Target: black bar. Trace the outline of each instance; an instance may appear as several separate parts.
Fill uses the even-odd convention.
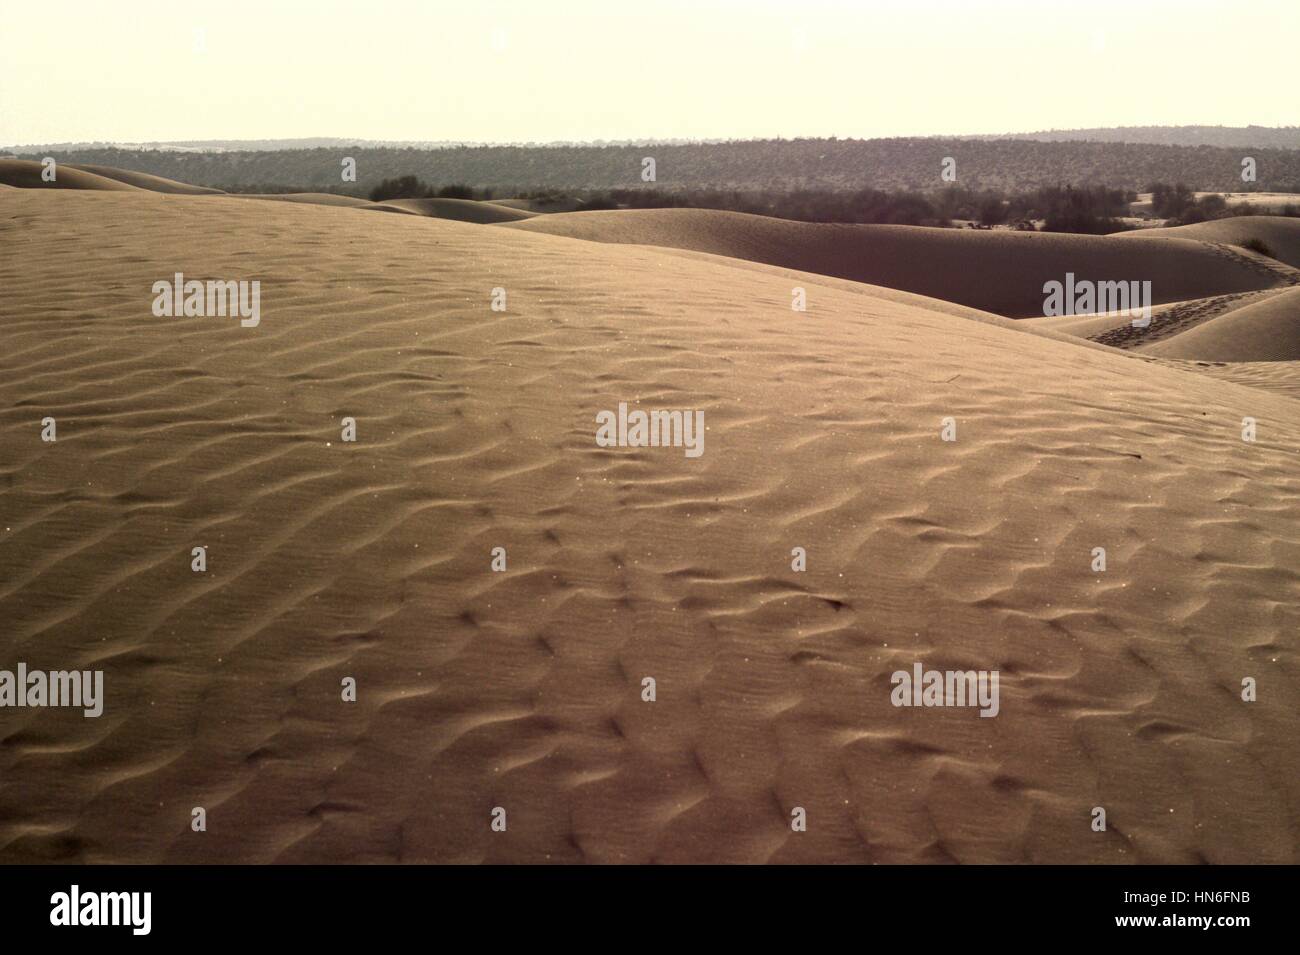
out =
[[[237,866],[15,866],[0,868],[0,906],[6,941],[31,937],[66,942],[157,943],[277,940],[328,945],[403,936],[427,938],[430,945],[454,945],[450,931],[473,933],[492,946],[515,937],[532,946],[586,935],[593,944],[630,944],[638,937],[685,940],[692,936],[666,935],[697,922],[732,939],[752,937],[761,944],[784,936],[847,930],[868,946],[905,931],[956,944],[1035,937],[1068,945],[1081,938],[1189,941],[1193,937],[1228,945],[1294,928],[1294,868],[1284,867],[617,867]],[[136,936],[127,911],[120,926],[51,925],[55,893],[69,894],[75,884],[84,906],[87,893],[149,892],[149,933]],[[1121,919],[1154,919],[1154,924],[1120,924]],[[1209,928],[1186,920],[1215,919]],[[615,936],[596,934],[620,926]]]

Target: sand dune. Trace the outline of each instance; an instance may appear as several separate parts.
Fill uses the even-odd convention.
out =
[[[60,168],[75,168],[105,178],[111,179],[146,190],[168,194],[199,195],[217,195],[224,194],[223,190],[189,184],[149,174],[105,166],[88,164],[66,164]]]
[[[1289,293],[1295,286],[1228,294],[1163,305],[1152,309],[1152,322],[1146,327],[1137,327],[1125,316],[1112,316],[1077,320],[1073,323],[1066,319],[1025,320],[1024,324],[1043,331],[1051,330],[1082,337],[1096,343],[1142,353],[1161,353],[1156,347],[1191,330],[1216,321],[1234,311],[1264,303]],[[1274,324],[1279,333],[1284,331],[1284,326]],[[1216,360],[1208,352],[1205,360]],[[1212,339],[1203,338],[1202,343],[1207,343]]]
[[[1118,246],[1111,237],[1058,234],[946,230],[910,226],[814,224],[709,210],[667,209],[602,211],[549,215],[506,227],[594,241],[682,248],[739,258],[914,292],[1014,318],[1042,316],[1045,281],[1063,281],[1066,273],[1090,280],[1151,280],[1155,303],[1277,286],[1287,278],[1252,260],[1247,253],[1187,240],[1135,237]]]
[[[0,183],[21,188],[70,189],[105,191],[135,191],[137,187],[116,179],[98,175],[69,165],[55,165],[55,181],[47,182],[42,179],[43,165],[35,160],[0,159]]]
[[[542,213],[555,213],[579,211],[583,206],[583,202],[573,197],[564,196],[544,199],[532,199],[512,198],[489,200],[492,204],[529,212]]]
[[[656,247],[658,255],[681,256],[710,263],[722,268],[755,271],[767,276],[781,276],[788,280],[792,289],[799,287],[806,289],[818,286],[867,297],[876,300],[897,303],[1019,332],[1039,335],[1053,340],[1070,342],[1079,347],[1101,347],[1074,334],[1072,330],[1065,333],[1032,321],[1011,319],[967,306],[901,290],[785,268],[739,259],[687,250]]]
[[[1295,268],[1300,268],[1300,218],[1261,215],[1234,217],[1175,227],[1142,230],[1141,237],[1173,237],[1234,245],[1238,245],[1252,238],[1258,238],[1271,247],[1277,259]],[[1117,235],[1131,239],[1132,233]]]
[[[240,194],[230,198],[266,200],[354,209],[406,215],[422,215],[418,211],[384,203],[377,203],[363,198],[327,193],[286,193],[282,194]]]
[[[390,200],[375,202],[362,198],[324,193],[291,193],[287,194],[244,194],[239,198],[253,198],[363,209],[368,211],[391,212],[487,224],[525,220],[532,217],[533,213],[500,206],[495,203],[467,200],[434,198]]]
[[[1229,363],[1217,362],[1189,361],[1176,364],[1195,373],[1207,375],[1223,380],[1235,382],[1284,395],[1296,399],[1300,399],[1300,361],[1234,362]],[[1172,364],[1176,363],[1171,359],[1160,359]]]
[[[125,191],[136,189],[168,194],[193,195],[223,195],[222,190],[192,185],[153,175],[101,165],[62,163],[56,165],[56,178],[54,182],[46,182],[40,177],[44,166],[37,161],[9,159],[0,161],[0,184],[28,188],[56,188],[107,191]]]
[[[439,198],[385,200],[377,204],[429,217],[484,224],[520,221],[533,218],[535,213],[501,206],[495,203],[461,199]]]
[[[640,246],[577,242],[521,227],[497,227],[316,205],[69,191],[4,193],[0,261],[0,653],[6,666],[103,668],[108,702],[100,720],[65,710],[8,710],[0,727],[0,861],[138,862],[1297,862],[1300,581],[1300,401],[1174,366],[889,299],[833,281],[809,285],[809,312],[792,314],[790,274]],[[963,273],[934,281],[969,298],[1009,280],[1002,307],[1028,307],[1019,282],[1079,255],[1101,269],[1116,248],[1186,284],[1249,283],[1250,274],[1184,240],[982,243],[988,236],[924,238],[911,230],[834,230],[844,270],[921,276],[921,250]],[[150,285],[179,271],[196,278],[261,279],[261,324],[249,330],[232,318],[154,318]],[[594,415],[621,402],[705,412],[706,451],[597,447]],[[892,706],[890,674],[913,667],[1000,670],[1000,714]],[[715,216],[681,241],[736,242]],[[756,252],[788,250],[778,226],[757,225]],[[1240,440],[1243,415],[1260,422],[1257,442]],[[190,570],[195,545],[208,547],[208,572]],[[489,309],[492,288],[509,289],[508,311]],[[356,417],[357,443],[340,441],[342,417]],[[1258,679],[1258,702],[1241,702],[1242,678]],[[207,833],[189,830],[194,806],[207,808]],[[342,678],[357,679],[358,702],[340,701]],[[792,808],[807,809],[808,832],[791,832]],[[57,418],[57,443],[40,440],[43,417]],[[1108,831],[1090,831],[1094,806],[1107,809]],[[508,832],[488,827],[496,806],[508,811]],[[793,547],[807,548],[807,572],[791,570]],[[945,416],[957,419],[957,441],[939,440]],[[494,547],[507,548],[507,571],[490,570]],[[1089,568],[1097,546],[1109,551],[1104,574]],[[641,700],[644,677],[658,681],[655,703]]]
[[[1249,362],[1300,360],[1300,288],[1291,288],[1278,292],[1225,313],[1142,349],[1144,353],[1165,357],[1206,361]]]
[[[241,198],[271,200],[321,205],[356,208],[374,208],[377,204],[365,199],[350,196],[327,193],[285,193],[281,194],[237,194],[233,198]]]
[[[1128,314],[1103,314],[1099,315],[1074,315],[1018,319],[1018,326],[1042,330],[1050,330],[1081,339],[1090,340],[1100,337],[1104,334],[1131,325],[1133,318]],[[1185,303],[1166,303],[1152,307],[1153,326],[1158,328],[1164,315]],[[1267,290],[1263,292],[1235,293],[1240,295],[1271,294],[1277,290]],[[1207,298],[1193,301],[1205,302]]]

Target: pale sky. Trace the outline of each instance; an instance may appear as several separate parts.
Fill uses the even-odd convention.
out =
[[[6,0],[0,34],[0,144],[306,137],[504,142],[564,140],[964,134],[1125,125],[1293,125],[1300,123],[1294,57],[1289,51],[1300,37],[1300,3],[1295,0],[750,0],[460,0],[367,0],[210,0],[62,0],[52,3]]]

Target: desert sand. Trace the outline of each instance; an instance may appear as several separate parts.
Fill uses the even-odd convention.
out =
[[[2,665],[105,670],[105,713],[8,709],[0,723],[0,860],[114,862],[906,862],[1293,863],[1299,860],[1300,401],[1294,360],[1225,365],[1160,358],[1006,320],[1031,313],[1045,277],[1072,271],[1152,279],[1167,303],[1280,289],[1265,302],[1221,315],[1296,341],[1288,273],[1195,238],[964,234],[902,227],[816,226],[686,210],[560,214],[497,226],[308,203],[160,194],[100,176],[81,190],[11,189],[0,194],[0,605]],[[173,276],[261,280],[261,324],[250,329],[231,318],[155,318],[150,287]],[[891,672],[925,667],[1001,671],[1001,713],[891,706]],[[597,447],[594,416],[619,404],[704,411],[706,450]],[[208,571],[191,571],[192,547],[207,547]],[[792,286],[807,289],[807,312],[791,311]],[[190,830],[192,807],[207,809],[207,832]],[[356,418],[356,443],[340,441],[342,418]],[[508,811],[508,831],[490,830],[493,807]],[[1108,831],[1091,831],[1093,807],[1106,808]],[[57,442],[40,440],[44,417],[57,419]],[[357,703],[340,700],[343,679],[357,680]],[[1258,681],[1258,701],[1242,702],[1242,679]],[[807,810],[807,832],[790,831],[794,808]],[[491,310],[493,288],[509,291],[506,311]],[[807,549],[807,571],[791,570],[794,547]]]

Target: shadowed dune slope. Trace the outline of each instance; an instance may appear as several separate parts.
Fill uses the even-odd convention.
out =
[[[0,197],[0,605],[2,666],[102,668],[107,702],[101,719],[55,709],[8,709],[0,726],[0,861],[371,862],[1297,862],[1299,814],[1300,402],[1106,349],[1083,347],[826,283],[810,286],[810,313],[792,316],[790,276],[641,247],[585,243],[520,230],[309,205],[31,190]],[[236,318],[154,318],[150,285],[179,271],[192,278],[261,279],[261,324],[244,329]],[[596,446],[596,414],[620,404],[704,413],[705,450]],[[892,673],[925,668],[999,671],[999,712],[891,706]],[[207,807],[208,834],[190,832],[190,807]],[[1243,415],[1259,421],[1258,442],[1239,439]],[[490,310],[495,286],[509,288],[509,311]],[[1258,702],[1241,702],[1242,678],[1258,680]],[[807,809],[808,832],[791,833],[793,807]],[[508,833],[490,831],[495,806],[507,809]],[[207,571],[191,571],[193,547],[207,547]],[[339,440],[343,417],[356,418],[356,442]],[[1107,832],[1089,828],[1096,805],[1107,808]],[[57,419],[57,442],[41,441],[43,418]],[[1106,572],[1092,572],[1093,548],[1107,548]],[[494,547],[507,549],[507,570],[490,570]],[[956,441],[940,440],[942,418],[956,419]],[[356,680],[357,702],[340,701],[343,679]],[[791,570],[794,547],[807,549],[807,571]]]
[[[484,224],[520,221],[533,218],[536,214],[531,212],[502,206],[495,203],[461,199],[439,198],[385,200],[377,205],[395,208],[429,217]]]
[[[1300,360],[1300,287],[1284,290],[1263,299],[1225,313],[1142,349],[1143,353],[1164,357],[1206,361],[1247,362]]]
[[[63,164],[60,168],[73,168],[105,178],[114,180],[149,191],[167,194],[194,195],[220,195],[225,194],[223,190],[207,187],[193,185],[145,173],[92,164]]]
[[[1042,316],[1045,281],[1063,281],[1069,271],[1079,280],[1151,280],[1156,303],[1275,286],[1282,279],[1254,266],[1246,257],[1195,242],[1134,238],[1131,245],[1117,246],[1107,237],[1055,234],[949,230],[907,226],[802,223],[740,213],[687,209],[578,212],[541,217],[508,227],[595,241],[681,248],[744,259],[914,292],[1015,318]]]
[[[1300,268],[1300,218],[1261,215],[1233,217],[1182,226],[1141,230],[1141,238],[1156,237],[1180,238],[1236,245],[1253,238],[1261,239],[1273,250],[1275,258],[1295,268]],[[1128,239],[1134,237],[1133,232],[1114,236]]]
[[[138,187],[65,164],[57,164],[55,168],[55,181],[47,182],[42,179],[43,164],[30,160],[0,159],[0,184],[26,189],[69,189],[107,191],[137,191]]]

